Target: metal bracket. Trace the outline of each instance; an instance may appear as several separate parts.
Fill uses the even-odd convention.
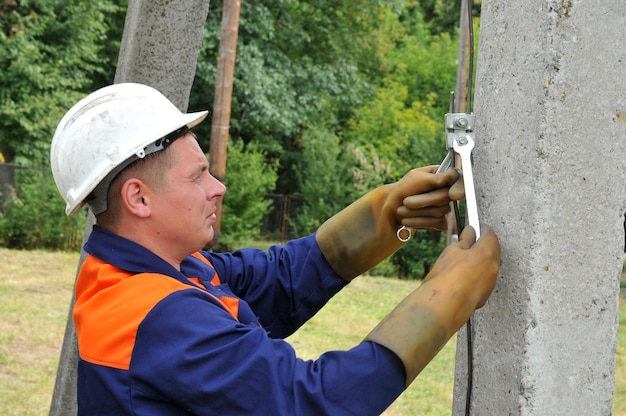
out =
[[[475,117],[473,114],[463,113],[447,113],[445,116],[446,140],[446,145],[448,150],[453,149],[453,144],[461,137],[467,136],[469,134],[473,134],[474,129]]]

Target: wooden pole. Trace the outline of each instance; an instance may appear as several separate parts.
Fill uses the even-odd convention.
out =
[[[227,150],[235,64],[240,10],[240,0],[226,0],[223,7],[222,26],[218,57],[217,74],[210,141],[209,170],[212,175],[223,182],[225,178]],[[222,213],[222,200],[220,199],[217,205],[217,221],[214,225],[215,235],[213,240],[208,248],[214,249],[218,246],[220,233]]]

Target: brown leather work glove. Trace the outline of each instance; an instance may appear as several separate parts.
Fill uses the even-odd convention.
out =
[[[461,172],[454,169],[451,169],[439,175],[444,175],[447,185],[453,180],[452,186],[439,188],[432,191],[405,197],[397,213],[403,226],[413,228],[431,230],[440,230],[442,231],[447,229],[447,222],[445,216],[450,210],[450,202],[463,199],[465,196],[463,180]],[[408,175],[399,182],[408,179]]]
[[[411,170],[398,182],[376,188],[325,222],[317,231],[316,238],[322,252],[335,271],[344,279],[349,280],[372,268],[404,245],[396,236],[396,231],[402,226],[431,230],[445,230],[447,226],[446,214],[450,211],[451,198],[463,197],[462,184],[459,172],[453,169],[436,175],[437,165]],[[459,191],[459,181],[462,185]]]
[[[448,246],[442,253],[421,286],[414,291],[397,306],[365,339],[382,345],[395,353],[404,364],[406,372],[406,386],[410,384],[461,326],[468,320],[474,311],[485,304],[495,285],[501,259],[500,246],[497,236],[491,229],[485,226],[483,235],[475,242],[475,230],[471,227],[466,227],[460,237],[459,242]]]

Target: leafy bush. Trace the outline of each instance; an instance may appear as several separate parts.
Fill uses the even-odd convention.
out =
[[[231,249],[240,245],[240,242],[259,238],[263,218],[269,212],[270,201],[264,199],[264,195],[273,190],[277,179],[277,163],[267,163],[265,153],[259,150],[253,142],[244,147],[244,142],[240,141],[229,141],[226,176],[227,191],[224,197],[220,230],[222,234],[219,236],[220,249]]]
[[[2,27],[0,31],[0,68],[0,92],[0,148],[7,162],[20,163],[45,164],[49,154],[50,139],[58,122],[66,110],[89,90],[94,80],[114,66],[118,53],[111,50],[111,44],[120,45],[107,37],[109,29],[107,23],[112,15],[123,19],[125,9],[116,5],[119,1],[106,0],[91,2],[80,0],[33,0],[29,1],[5,1],[1,7]]]
[[[339,137],[329,130],[319,127],[305,131],[299,141],[301,152],[299,163],[293,167],[293,175],[297,182],[304,205],[299,215],[292,219],[291,225],[299,236],[313,232],[327,219],[356,199],[364,192],[355,185],[356,179],[356,173],[350,168],[358,163],[354,154],[341,147]]]
[[[79,249],[84,231],[86,216],[78,214],[68,218],[64,213],[65,203],[58,193],[50,172],[46,169],[31,169],[16,171],[16,196],[5,202],[0,213],[0,244],[8,248],[27,249],[35,249],[42,248],[58,250],[72,250]]]
[[[427,275],[441,252],[445,247],[445,234],[440,232],[435,232],[418,230],[410,242],[391,257],[391,262],[396,265],[397,269],[396,277],[403,279],[421,279]]]

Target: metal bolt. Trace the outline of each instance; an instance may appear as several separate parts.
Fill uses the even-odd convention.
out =
[[[466,145],[468,142],[468,140],[466,136],[462,136],[457,139],[457,143],[460,145]]]
[[[468,119],[463,117],[457,119],[456,120],[455,122],[457,126],[463,128],[467,127],[468,123]]]

